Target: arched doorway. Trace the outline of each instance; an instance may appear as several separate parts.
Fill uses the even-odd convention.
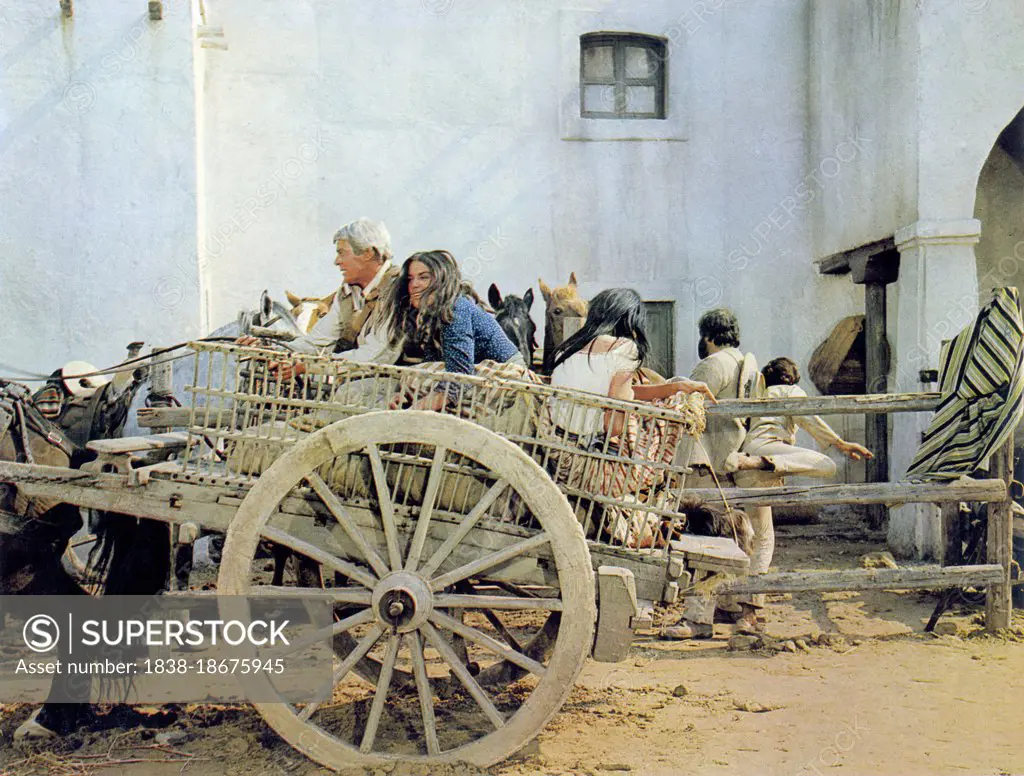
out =
[[[981,223],[981,237],[975,248],[980,299],[984,302],[992,288],[1009,285],[1020,287],[1024,286],[1024,108],[1000,133],[983,166],[978,180],[974,215]]]

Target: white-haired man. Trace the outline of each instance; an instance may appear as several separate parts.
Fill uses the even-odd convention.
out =
[[[331,311],[307,334],[291,342],[292,349],[301,353],[342,354],[345,359],[361,362],[394,364],[401,354],[400,349],[389,344],[387,340],[369,330],[367,323],[378,301],[384,296],[401,272],[391,261],[392,256],[390,235],[384,223],[362,217],[339,228],[333,236],[336,252],[335,264],[342,272],[343,282],[335,297]],[[283,367],[280,377],[287,379],[304,371],[303,364],[296,364],[294,374],[290,367]],[[237,340],[238,344],[251,345],[258,340],[254,337],[245,336]]]
[[[400,355],[399,351],[367,330],[366,324],[377,303],[400,274],[400,269],[392,264],[391,239],[384,223],[363,217],[339,228],[333,238],[336,248],[335,263],[342,272],[344,281],[336,296],[331,312],[317,323],[312,331],[291,343],[295,351],[309,353],[342,353],[347,360],[378,363],[394,363]]]

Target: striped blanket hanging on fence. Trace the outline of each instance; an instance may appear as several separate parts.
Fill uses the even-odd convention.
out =
[[[943,348],[940,358],[940,381],[941,401],[907,474],[910,479],[952,479],[969,474],[1008,439],[1020,421],[1024,404],[1024,331],[1016,288],[997,288],[991,301],[982,308],[973,324],[963,330]]]

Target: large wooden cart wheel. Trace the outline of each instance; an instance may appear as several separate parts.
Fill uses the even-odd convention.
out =
[[[244,500],[227,533],[218,586],[222,596],[247,595],[253,590],[253,562],[261,538],[282,544],[345,579],[332,590],[343,610],[337,621],[323,629],[323,639],[343,637],[349,653],[337,655],[333,680],[309,704],[253,703],[277,734],[313,759],[332,769],[402,762],[439,763],[466,762],[483,768],[508,757],[533,738],[564,702],[592,646],[596,614],[594,574],[583,532],[566,500],[541,467],[514,444],[469,421],[430,412],[373,412],[340,421],[302,440],[264,472]],[[335,553],[289,534],[294,518],[274,520],[283,499],[298,493],[318,499],[354,551]],[[347,500],[325,473],[354,454],[368,456],[376,499],[372,510]],[[420,486],[401,493],[394,476],[395,458],[419,461]],[[466,478],[468,470],[484,496],[460,507],[452,496],[451,478]],[[375,686],[360,678],[359,663],[379,666]],[[502,522],[500,504],[514,505],[515,522]],[[513,678],[510,682],[483,681],[498,674]],[[272,678],[256,677],[270,688]]]

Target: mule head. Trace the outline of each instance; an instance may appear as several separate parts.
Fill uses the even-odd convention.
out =
[[[521,353],[528,364],[532,363],[533,352],[536,347],[536,325],[530,315],[533,299],[532,289],[528,289],[524,296],[508,295],[503,297],[496,284],[492,283],[488,290],[488,299],[495,312],[496,320],[509,338]]]
[[[588,307],[586,301],[578,295],[576,275],[573,271],[570,275],[567,285],[553,288],[549,287],[543,280],[539,278],[539,287],[546,304],[545,316],[548,320],[559,317],[586,317]]]
[[[301,297],[285,290],[286,298],[291,306],[290,315],[302,333],[309,333],[329,312],[335,300],[336,291],[324,297]]]

